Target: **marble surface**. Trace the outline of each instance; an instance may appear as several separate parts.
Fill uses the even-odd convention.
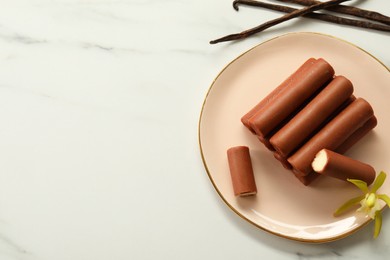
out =
[[[210,182],[203,166],[198,146],[197,131],[199,115],[204,97],[212,81],[224,66],[241,53],[263,41],[288,32],[309,31],[331,34],[356,44],[390,66],[390,34],[302,19],[285,23],[244,41],[210,46],[209,40],[248,28],[281,15],[271,11],[242,7],[238,13],[231,6],[232,1],[138,0],[17,0],[0,2],[0,116],[2,122],[0,132],[0,260],[33,260],[180,259],[305,259],[386,259],[390,251],[390,215],[385,211],[382,233],[379,240],[372,240],[372,223],[352,236],[333,243],[317,245],[304,244],[273,236],[250,225],[235,215],[220,199]],[[350,1],[361,7],[380,11],[390,16],[390,2],[386,0],[367,1]]]

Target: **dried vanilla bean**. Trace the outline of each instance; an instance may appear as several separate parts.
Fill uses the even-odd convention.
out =
[[[335,5],[337,6],[333,6],[325,8],[323,9],[329,10],[333,12],[350,15],[357,17],[363,18],[374,21],[390,25],[390,17],[387,16],[377,12],[368,10],[362,9],[355,7],[343,5]],[[322,3],[320,1],[312,0],[277,0],[277,1],[297,4],[301,5],[308,6],[318,3]]]
[[[283,16],[266,22],[260,25],[250,29],[244,31],[240,33],[232,34],[210,41],[210,44],[216,44],[216,43],[229,41],[247,38],[252,35],[263,31],[268,28],[278,24],[292,19],[303,15],[309,13],[334,5],[339,4],[343,2],[349,1],[351,0],[330,0],[332,1],[323,2],[300,9],[287,14]]]
[[[390,32],[390,26],[359,20],[350,19],[322,13],[310,13],[303,15],[303,17],[320,20],[338,24],[343,25],[347,25],[362,28],[377,30]],[[250,0],[234,0],[233,5],[234,9],[238,11],[238,6],[243,5],[266,8],[277,11],[286,13],[290,13],[297,10],[297,9],[285,6],[266,3],[258,1]]]

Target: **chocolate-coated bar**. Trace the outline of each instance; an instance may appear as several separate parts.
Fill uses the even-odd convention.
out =
[[[376,126],[376,119],[373,115],[373,118],[366,122],[364,126],[355,131],[355,133],[350,136],[337,150],[340,153],[344,153],[366,134],[372,129]],[[328,123],[345,108],[355,100],[356,100],[356,97],[352,95],[330,116],[323,122],[319,128],[320,129]],[[283,156],[277,152],[274,152],[274,157],[280,161],[284,168],[288,169],[292,169],[291,164],[287,160],[287,156]],[[274,149],[268,139],[269,147]],[[296,172],[297,175],[304,176],[302,173]],[[265,144],[268,142],[262,142]]]
[[[291,164],[295,171],[305,175],[309,174],[312,170],[311,164],[317,152],[323,149],[335,150],[339,147],[353,134],[369,120],[373,116],[373,112],[372,108],[368,102],[361,98],[358,98],[342,111],[326,125],[315,135],[290,157],[288,158],[288,162]]]
[[[251,159],[250,157],[249,148],[245,146],[237,146],[231,148],[227,150],[228,162],[235,196],[246,196],[253,195],[257,193],[257,189],[254,176]]]
[[[336,149],[336,152],[342,154],[346,152],[356,143],[372,130],[377,124],[377,120],[375,116],[373,116],[361,127],[352,134],[340,147]],[[320,175],[316,173],[313,171],[306,176],[299,172],[293,171],[295,175],[304,185],[308,185]]]
[[[270,133],[287,118],[292,114],[313,95],[322,88],[325,84],[331,80],[334,74],[333,68],[324,60],[320,58],[313,63],[300,77],[296,77],[288,81],[288,85],[274,98],[264,106],[261,110],[256,112],[249,120],[249,124],[258,136],[266,136]]]
[[[316,154],[315,158],[312,163],[312,167],[314,171],[322,175],[324,175],[347,181],[347,179],[356,179],[361,180],[365,182],[369,185],[374,181],[376,175],[373,167],[367,164],[362,162],[334,152],[326,149],[322,149],[321,151]]]
[[[308,60],[283,82],[263,99],[254,107],[246,114],[241,118],[241,122],[253,133],[255,133],[253,129],[250,127],[249,123],[249,119],[255,114],[263,109],[265,105],[269,103],[279,95],[282,90],[289,86],[290,82],[292,82],[296,81],[296,78],[300,78],[305,72],[306,74],[306,70],[312,66],[316,60],[316,59],[312,58],[308,59]]]
[[[374,128],[376,127],[377,123],[377,118],[373,115],[364,125],[357,130],[336,150],[337,152],[342,154],[346,152],[355,144]]]
[[[334,112],[353,94],[353,87],[351,82],[343,76],[336,76],[319,94],[274,135],[270,138],[270,142],[274,148],[281,156],[286,157],[303,144],[323,123]]]
[[[270,139],[280,128],[293,118],[294,114],[290,116],[281,123],[279,127],[277,127],[267,136],[260,136],[255,134],[260,141],[262,143],[263,143],[266,148],[271,151],[275,151],[275,149],[272,144],[271,145]],[[304,105],[301,106],[304,107]]]

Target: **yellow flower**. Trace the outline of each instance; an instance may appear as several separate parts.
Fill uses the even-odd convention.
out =
[[[356,211],[361,212],[363,212],[367,214],[371,219],[375,219],[375,213],[381,209],[381,207],[378,198],[375,193],[368,193],[364,196],[366,197],[360,201],[360,203],[361,207]]]
[[[350,199],[339,208],[335,211],[334,216],[338,216],[353,206],[360,203],[361,207],[356,211],[366,213],[370,218],[375,220],[374,237],[375,238],[379,235],[382,223],[381,208],[380,200],[384,201],[390,208],[390,199],[387,195],[383,194],[376,194],[377,190],[382,186],[386,178],[386,174],[382,171],[377,177],[372,186],[371,190],[369,190],[366,182],[360,180],[352,179],[347,180],[352,183],[360,189],[363,193],[363,195]]]

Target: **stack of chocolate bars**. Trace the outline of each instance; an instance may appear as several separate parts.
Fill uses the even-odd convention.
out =
[[[269,149],[285,168],[291,170],[296,177],[305,185],[309,184],[319,175],[313,171],[311,164],[319,150],[326,149],[343,154],[377,125],[377,120],[370,104],[362,98],[358,98],[353,95],[353,84],[342,75],[336,76],[334,70],[330,64],[323,59],[310,58],[290,76],[252,109],[241,118],[242,123]]]

